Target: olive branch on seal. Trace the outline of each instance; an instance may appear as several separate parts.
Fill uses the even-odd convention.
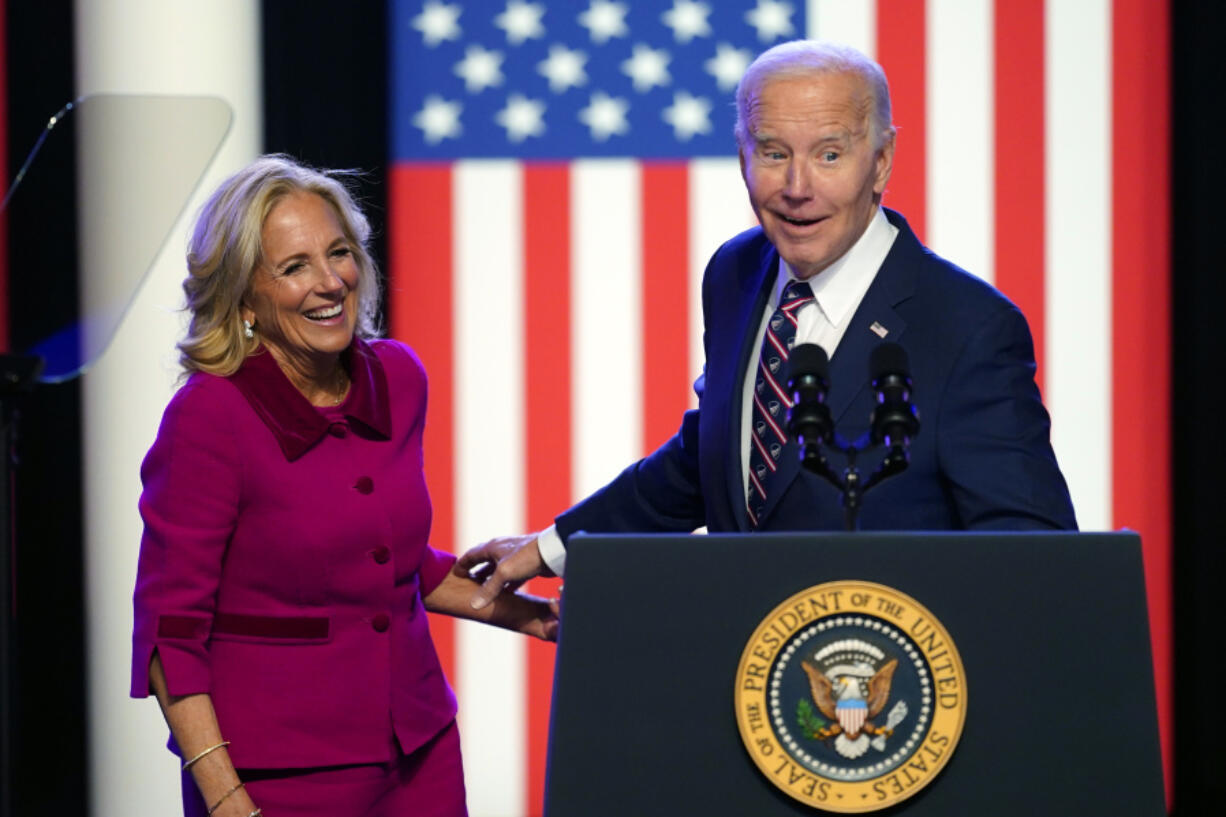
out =
[[[797,723],[806,737],[817,739],[824,737],[821,733],[828,723],[813,711],[813,707],[806,698],[800,698],[797,704],[796,713]]]

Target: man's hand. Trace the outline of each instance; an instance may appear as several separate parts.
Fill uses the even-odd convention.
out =
[[[456,570],[483,582],[471,601],[472,609],[480,610],[492,601],[505,589],[513,590],[529,579],[539,575],[553,575],[542,559],[537,542],[537,533],[519,536],[495,538],[471,549],[460,557],[456,564]]]

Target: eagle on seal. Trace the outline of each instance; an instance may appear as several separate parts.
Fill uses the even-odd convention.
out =
[[[882,712],[889,699],[891,683],[899,661],[892,658],[867,678],[867,697],[864,693],[863,682],[868,673],[839,672],[840,668],[835,668],[829,676],[808,661],[802,661],[801,665],[809,680],[812,697],[820,712],[834,723],[822,730],[817,737],[824,739],[836,737],[835,747],[839,754],[849,758],[858,758],[869,748],[869,735],[892,734],[891,724],[884,728],[877,727],[871,720]]]

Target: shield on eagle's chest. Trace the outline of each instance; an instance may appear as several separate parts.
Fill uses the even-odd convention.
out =
[[[867,717],[867,703],[862,700],[845,700],[837,702],[836,709],[836,714],[840,725],[845,733],[850,737],[854,737],[861,731]]]

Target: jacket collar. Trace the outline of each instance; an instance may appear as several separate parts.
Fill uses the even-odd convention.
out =
[[[333,421],[304,397],[291,383],[271,354],[262,347],[245,359],[239,370],[228,378],[239,390],[275,437],[287,460],[292,461],[300,457],[326,434]],[[349,373],[351,383],[348,398],[331,412],[359,422],[383,439],[390,439],[391,421],[386,375],[382,364],[369,344],[355,337],[349,349],[342,354],[342,361]]]
[[[830,391],[826,399],[836,423],[841,420],[860,392],[869,388],[869,361],[873,349],[883,341],[898,342],[907,329],[907,320],[895,308],[912,297],[925,250],[903,217],[893,210],[883,208],[889,221],[899,230],[890,250],[856,310],[843,338],[830,361]]]

